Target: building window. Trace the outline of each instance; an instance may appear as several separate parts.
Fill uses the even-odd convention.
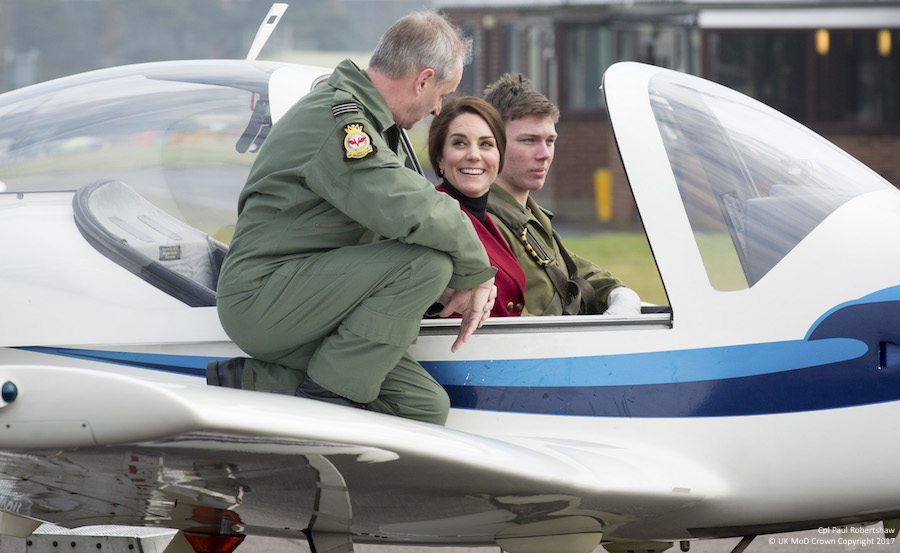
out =
[[[468,20],[459,25],[464,35],[470,37],[473,43],[473,67],[483,67],[486,62],[483,52],[485,47],[483,43],[482,35],[477,23]],[[476,95],[480,96],[483,85],[480,72],[467,67],[463,72],[461,81],[458,90],[462,93]]]
[[[630,22],[617,22],[613,23],[568,26],[563,29],[565,53],[565,108],[595,110],[604,106],[599,89],[603,74],[610,65],[618,61],[636,61],[687,72],[692,68],[689,44],[690,29],[682,25],[655,23],[638,24]]]
[[[526,46],[526,57],[527,69],[526,73],[530,78],[535,89],[544,92],[551,101],[558,104],[558,98],[556,77],[557,73],[557,55],[555,49],[555,34],[551,23],[545,20],[533,22],[528,28],[527,32],[523,38],[527,39]]]
[[[708,50],[708,79],[739,91],[795,118],[806,118],[807,95],[806,90],[806,53],[804,33],[793,31],[755,31],[710,32],[707,38]]]
[[[900,96],[896,83],[899,76],[898,56],[894,51],[900,32],[888,30],[823,30],[817,36],[828,36],[827,47],[820,45],[815,57],[816,86],[814,122],[871,125],[900,122]]]
[[[601,94],[599,88],[603,72],[612,62],[613,53],[611,32],[608,28],[593,26],[569,28],[565,33],[565,66],[566,84],[565,106],[571,109],[597,109],[603,107]]]
[[[745,93],[809,125],[838,124],[854,126],[870,126],[900,123],[900,95],[895,83],[900,73],[895,45],[900,36],[896,30],[852,30],[805,29],[801,30],[770,30],[707,31],[707,78]]]

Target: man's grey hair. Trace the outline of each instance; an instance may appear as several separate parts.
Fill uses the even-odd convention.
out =
[[[369,69],[376,71],[391,79],[400,79],[414,75],[426,68],[434,69],[436,85],[442,84],[451,78],[458,63],[468,64],[472,57],[472,39],[464,36],[459,28],[450,23],[444,16],[432,11],[424,11],[410,14],[400,19],[387,30],[378,43],[368,65]]]
[[[493,83],[487,86],[484,92],[484,99],[496,108],[500,113],[505,123],[527,116],[550,117],[554,123],[558,123],[560,111],[547,97],[532,88],[530,80],[520,73],[506,73]]]

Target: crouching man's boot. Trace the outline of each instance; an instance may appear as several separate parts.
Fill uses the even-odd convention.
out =
[[[229,359],[212,361],[208,363],[206,371],[207,381],[207,385],[242,389],[244,366],[245,358],[238,357]]]
[[[334,393],[318,385],[306,375],[295,391],[295,396],[308,399],[320,401],[372,411],[373,409],[365,404],[355,402],[349,399]]]

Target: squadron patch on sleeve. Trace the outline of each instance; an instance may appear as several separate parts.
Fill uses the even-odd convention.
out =
[[[376,153],[377,149],[372,142],[371,138],[364,128],[363,124],[359,123],[349,123],[342,128],[345,134],[343,142],[344,154],[344,160],[348,162],[362,160]]]

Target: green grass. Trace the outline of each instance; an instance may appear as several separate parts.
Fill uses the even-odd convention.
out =
[[[616,231],[581,237],[564,237],[563,241],[567,248],[607,270],[637,292],[643,301],[663,305],[668,304],[660,276],[653,259],[649,245],[644,234],[640,232],[624,232]]]

